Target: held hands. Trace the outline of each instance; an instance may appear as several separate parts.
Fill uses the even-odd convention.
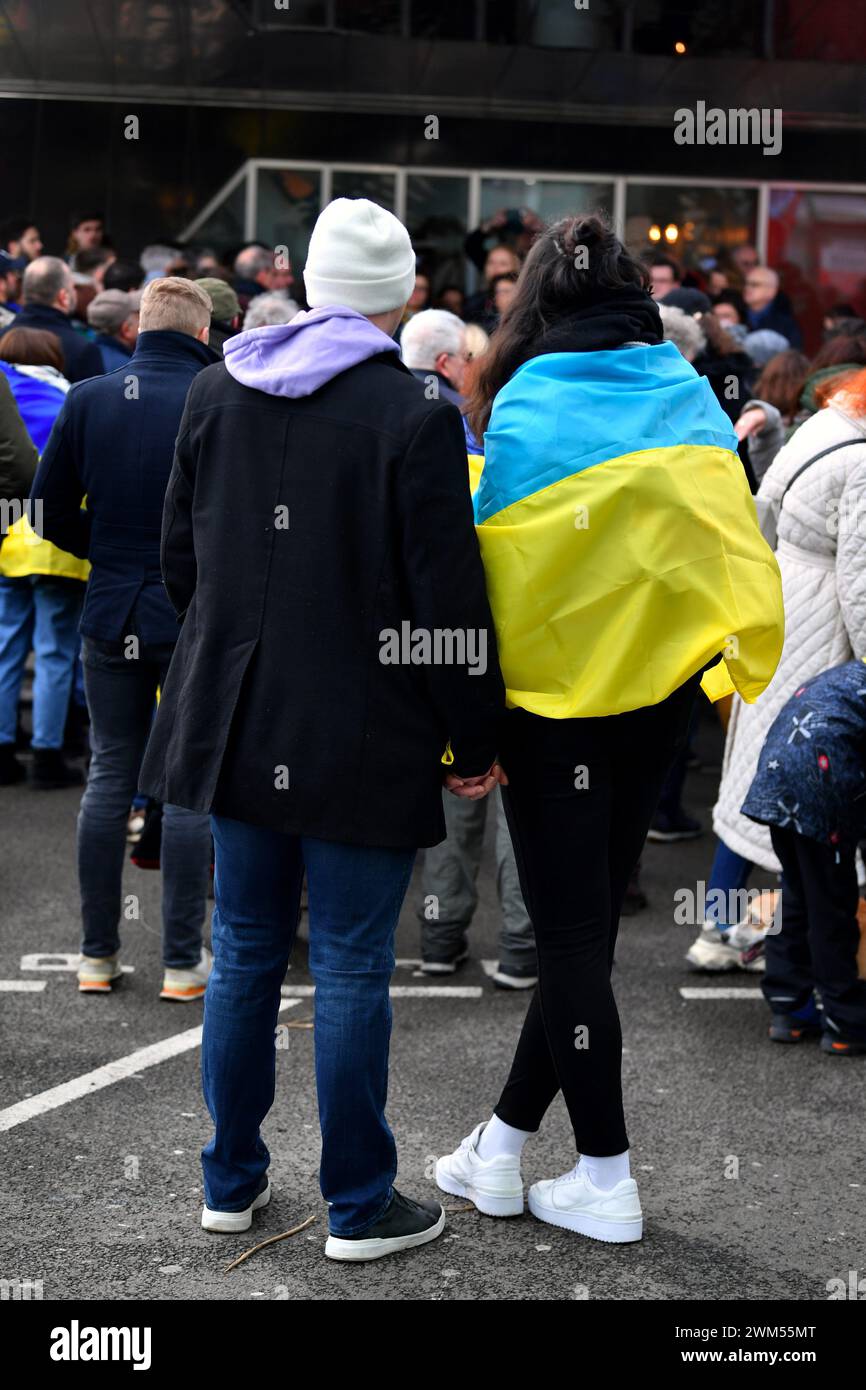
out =
[[[482,775],[468,778],[460,778],[452,774],[446,774],[444,778],[444,785],[453,795],[466,799],[479,800],[486,796],[497,784],[508,785],[508,778],[500,763],[494,762],[488,772]]]

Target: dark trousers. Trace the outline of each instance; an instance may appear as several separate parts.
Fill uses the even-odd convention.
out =
[[[555,720],[516,710],[508,714],[501,759],[510,781],[503,793],[525,901],[535,929],[540,979],[525,1021],[509,1077],[495,1112],[504,1122],[534,1132],[558,1091],[562,1089],[579,1152],[606,1157],[628,1149],[621,1092],[621,1028],[610,977],[621,906],[629,877],[637,861],[668,769],[686,735],[699,679],[694,677],[660,704],[611,717]]]
[[[858,979],[857,954],[860,937],[857,918],[858,890],[854,848],[837,851],[788,828],[769,827],[774,850],[782,867],[782,924],[780,933],[767,936],[765,943],[766,969],[762,982],[763,994],[775,1012],[791,1012],[804,1006],[817,986],[824,1006],[826,1022],[846,1034],[866,1039],[866,981]]]
[[[92,760],[78,818],[78,862],[83,932],[81,953],[95,958],[113,955],[120,947],[119,930],[123,909],[122,878],[126,852],[126,828],[154,709],[157,688],[163,685],[173,649],[169,644],[151,645],[142,643],[134,658],[127,659],[123,641],[105,641],[84,637],[82,655],[91,728]],[[164,806],[161,851],[162,882],[163,958],[166,968],[188,969],[197,965],[201,956],[203,926],[206,920],[210,856],[209,817],[177,806]]]

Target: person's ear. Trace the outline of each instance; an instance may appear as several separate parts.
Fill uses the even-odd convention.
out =
[[[210,328],[210,324],[208,322],[196,335],[196,339],[206,345],[208,344]]]
[[[434,359],[434,370],[441,375],[447,375],[447,371],[449,356],[448,352],[442,352]]]

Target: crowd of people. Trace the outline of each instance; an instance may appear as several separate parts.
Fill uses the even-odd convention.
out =
[[[409,1199],[392,1188],[397,1155],[384,1110],[393,936],[418,848],[426,850],[418,911],[423,972],[450,976],[466,961],[488,806],[493,795],[501,928],[496,987],[532,993],[512,1068],[495,1108],[437,1168],[438,1185],[495,1217],[524,1210],[519,1156],[560,1089],[574,1128],[577,1166],[529,1190],[537,1218],[608,1242],[640,1239],[643,1215],[629,1163],[620,1079],[621,1033],[610,977],[620,915],[643,908],[639,863],[646,838],[676,844],[704,831],[681,803],[700,691],[714,703],[726,734],[706,916],[687,955],[695,970],[760,970],[773,1042],[818,1038],[829,1055],[866,1054],[866,982],[858,975],[858,844],[866,823],[866,325],[845,305],[827,315],[824,344],[809,358],[778,275],[747,246],[697,281],[668,256],[635,257],[597,215],[542,222],[502,210],[467,237],[466,253],[483,277],[477,294],[433,283],[399,220],[367,200],[336,199],[318,218],[300,282],[284,251],[249,243],[231,256],[153,244],[135,260],[117,255],[98,212],[75,214],[63,255],[46,255],[37,226],[22,217],[0,231],[0,786],[84,787],[78,822],[82,994],[108,993],[120,980],[122,876],[128,847],[163,876],[163,999],[206,1002],[202,1069],[215,1135],[204,1151],[206,1228],[242,1231],[271,1196],[261,1127],[274,1096],[273,1028],[306,877],[329,1256],[369,1259],[435,1238],[445,1222],[439,1203]],[[783,920],[741,913],[741,895],[755,866],[780,876]],[[212,854],[216,863],[213,953],[203,944]],[[32,729],[21,725],[21,687],[33,653]],[[406,627],[412,654],[386,660],[381,641]],[[463,657],[424,655],[441,633],[463,640]]]

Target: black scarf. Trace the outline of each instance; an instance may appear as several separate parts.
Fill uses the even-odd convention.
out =
[[[628,286],[618,290],[602,290],[589,302],[584,301],[579,308],[567,310],[529,347],[527,358],[558,352],[584,352],[619,348],[626,343],[637,342],[653,345],[663,342],[663,329],[657,305],[650,294],[636,286]]]

